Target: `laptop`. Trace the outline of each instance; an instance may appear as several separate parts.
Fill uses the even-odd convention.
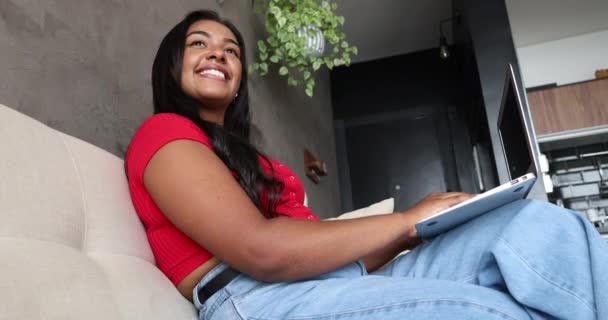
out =
[[[418,235],[423,238],[430,238],[442,233],[496,208],[526,197],[537,179],[538,165],[538,159],[533,147],[534,139],[530,135],[531,125],[524,112],[521,96],[517,88],[513,66],[508,64],[507,73],[498,120],[498,131],[509,174],[510,181],[420,221],[415,225]]]

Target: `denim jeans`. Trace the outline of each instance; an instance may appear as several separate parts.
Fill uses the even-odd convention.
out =
[[[257,319],[262,320],[311,319],[573,319],[608,319],[608,246],[593,227],[577,213],[540,201],[521,200],[496,209],[450,231],[424,242],[412,251],[397,258],[383,268],[371,274],[367,273],[362,263],[358,262],[316,277],[299,281],[279,283],[262,283],[244,274],[240,275],[202,304],[197,299],[196,291],[225,268],[226,264],[220,264],[203,278],[195,289],[194,300],[201,320]]]

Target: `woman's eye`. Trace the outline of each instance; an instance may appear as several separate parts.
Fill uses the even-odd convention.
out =
[[[205,45],[203,41],[197,40],[198,41],[194,41],[189,45],[194,47],[197,46],[203,46]]]
[[[230,54],[234,54],[232,55],[238,56],[238,52],[235,49],[229,48],[225,50],[227,51],[226,52]]]

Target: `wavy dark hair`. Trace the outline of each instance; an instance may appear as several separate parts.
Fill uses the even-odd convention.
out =
[[[255,148],[250,141],[250,132],[251,120],[248,96],[247,77],[244,40],[240,32],[231,22],[220,17],[216,12],[208,10],[199,10],[190,13],[180,22],[163,38],[153,63],[152,76],[154,113],[174,113],[188,118],[203,130],[208,136],[211,141],[217,155],[229,169],[236,173],[239,184],[254,203],[262,212],[265,217],[270,218],[277,216],[276,207],[284,188],[284,184],[275,178],[274,169],[269,159]],[[241,78],[238,95],[226,110],[223,126],[202,119],[199,114],[201,102],[187,95],[181,88],[181,75],[185,44],[186,33],[191,25],[202,20],[209,20],[217,22],[227,27],[235,36],[241,51],[240,60],[242,65]],[[260,158],[268,164],[271,169],[270,175],[265,172],[260,165]],[[267,206],[263,206],[262,197],[268,197]]]

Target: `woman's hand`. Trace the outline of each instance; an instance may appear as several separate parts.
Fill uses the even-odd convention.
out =
[[[448,192],[444,193],[432,193],[426,197],[409,209],[402,213],[416,216],[416,221],[419,221],[442,211],[448,208],[458,204],[474,197],[475,195],[459,192]],[[408,236],[413,238],[418,236],[414,224],[407,232]]]
[[[388,245],[362,258],[369,272],[372,272],[385,264],[391,260],[398,254],[406,250],[412,250],[423,241],[417,235],[415,227],[415,223],[425,218],[433,215],[459,203],[474,197],[474,195],[457,192],[451,192],[449,193],[433,193],[428,196],[409,209],[402,212],[397,212],[397,214],[402,214],[407,216],[408,224],[409,228],[407,229],[406,236],[400,238]]]

